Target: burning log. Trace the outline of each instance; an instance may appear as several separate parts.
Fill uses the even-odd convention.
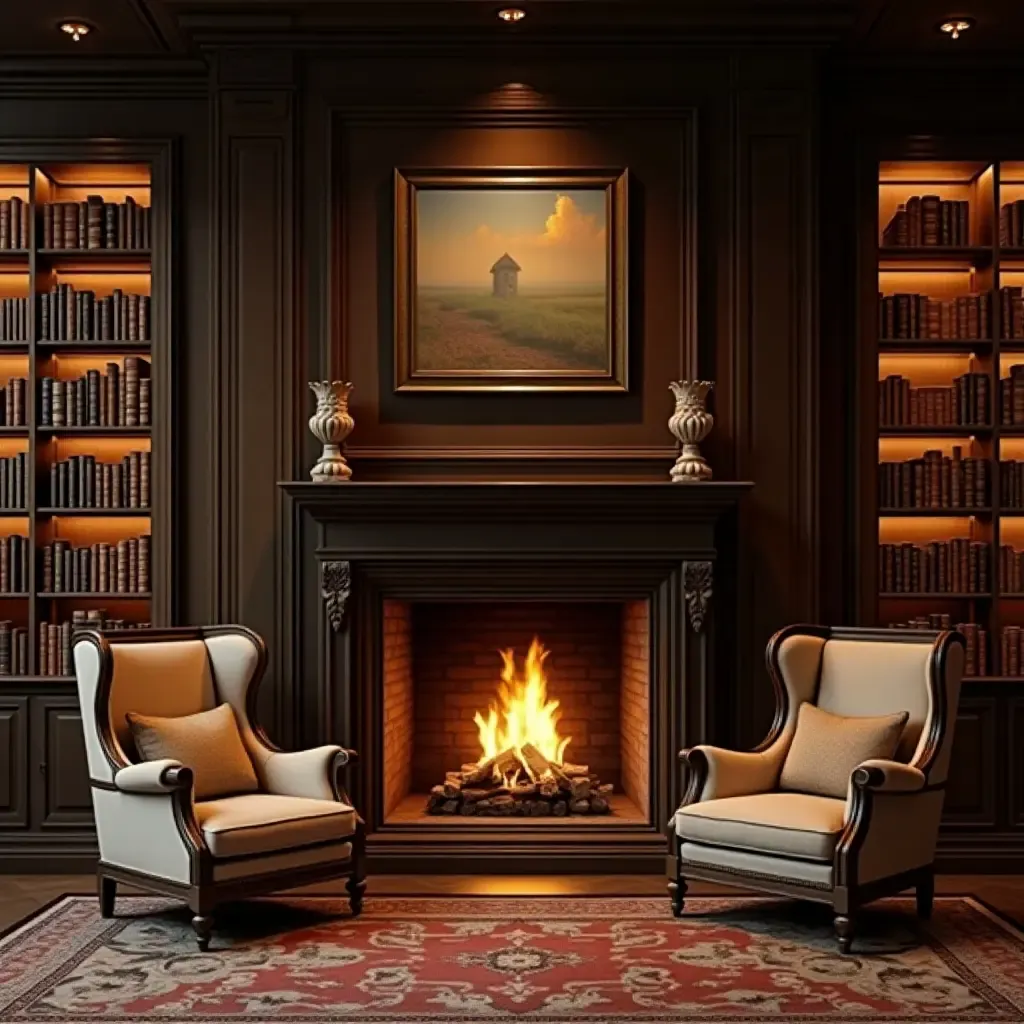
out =
[[[551,769],[551,763],[532,743],[527,743],[521,749],[521,758],[531,776],[535,779],[540,779]]]
[[[568,777],[573,778],[581,776],[585,776],[589,774],[589,767],[585,765],[577,765],[565,762],[560,766],[563,773]]]
[[[511,747],[498,754],[494,761],[494,769],[501,776],[505,776],[523,768],[523,763],[515,749]]]
[[[571,795],[573,800],[584,800],[589,798],[591,794],[591,783],[589,778],[575,778],[571,779],[570,789]]]
[[[553,798],[557,796],[559,792],[559,786],[556,780],[548,780],[540,783],[538,788],[541,795],[548,798]]]
[[[463,765],[462,772],[462,780],[463,784],[475,785],[492,781],[494,773],[495,759],[489,758],[480,764],[471,766]]]

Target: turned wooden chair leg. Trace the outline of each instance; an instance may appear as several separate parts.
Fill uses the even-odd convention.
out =
[[[854,919],[852,913],[845,915],[837,915],[834,920],[834,928],[841,955],[850,953],[854,934]]]
[[[196,914],[192,919],[192,926],[195,933],[198,947],[201,952],[206,952],[209,948],[214,925],[214,919],[212,915],[204,915]]]
[[[101,875],[98,877],[98,891],[101,916],[104,918],[110,918],[114,916],[117,883],[114,879]]]
[[[917,913],[920,918],[927,920],[932,916],[935,884],[934,868],[929,867],[921,876],[916,886],[916,897]]]
[[[688,887],[686,880],[679,874],[676,879],[669,881],[668,888],[671,898],[671,903],[673,915],[678,918],[682,916],[685,897]]]
[[[365,826],[361,821],[357,826],[352,845],[352,858],[353,862],[352,873],[349,877],[346,884],[352,915],[358,917],[362,910],[364,895],[366,888],[365,852],[366,848]]]

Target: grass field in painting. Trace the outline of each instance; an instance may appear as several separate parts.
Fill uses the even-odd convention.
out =
[[[425,369],[543,369],[602,370],[609,364],[605,288],[599,287],[522,291],[516,297],[498,298],[484,290],[421,287],[417,296],[416,364]]]

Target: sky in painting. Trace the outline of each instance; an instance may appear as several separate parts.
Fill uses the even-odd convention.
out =
[[[604,287],[606,276],[606,230],[605,193],[603,189],[563,190],[420,189],[417,194],[417,279],[422,286],[491,287],[490,267],[506,252],[520,265],[519,288],[525,290],[563,285]]]

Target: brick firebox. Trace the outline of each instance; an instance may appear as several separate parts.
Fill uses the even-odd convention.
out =
[[[384,811],[387,815],[418,813],[431,786],[443,781],[446,773],[478,758],[480,749],[473,712],[485,712],[496,696],[501,666],[499,649],[513,648],[520,664],[534,636],[551,652],[546,663],[549,697],[560,702],[559,732],[573,736],[565,758],[588,765],[621,794],[612,811],[645,820],[649,818],[649,603],[644,600],[621,602],[541,602],[519,601],[458,603],[385,600],[383,610]]]

